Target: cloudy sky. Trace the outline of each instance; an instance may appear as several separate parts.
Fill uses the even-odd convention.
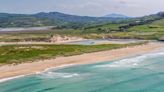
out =
[[[41,12],[45,12],[56,11],[71,14],[81,15],[90,16],[101,16],[112,13],[117,13],[124,14],[130,16],[141,16],[159,12],[160,11],[164,11],[164,0],[0,0],[0,12],[13,13],[25,13],[27,14]]]

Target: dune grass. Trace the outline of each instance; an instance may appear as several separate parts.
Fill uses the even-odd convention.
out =
[[[93,52],[100,51],[115,49],[124,47],[128,46],[132,46],[140,44],[144,44],[142,43],[134,43],[132,44],[115,44],[97,45],[86,46],[84,45],[15,45],[1,46],[0,49],[0,64],[16,64],[26,62],[38,60],[48,59],[57,57],[62,56],[63,56],[79,55],[80,54]]]

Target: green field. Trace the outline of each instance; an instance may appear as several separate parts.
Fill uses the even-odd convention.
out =
[[[128,31],[135,31],[139,32],[137,31],[142,32],[159,32],[164,31],[164,19],[160,19],[162,20],[158,20],[153,22],[149,24],[142,25],[136,26],[133,27],[128,29]]]
[[[122,31],[118,28],[121,26],[127,25],[129,23],[118,23],[114,24],[110,23],[102,25],[92,26],[79,30],[68,30],[56,31],[58,34],[65,35],[80,36],[86,38],[96,39],[103,38],[111,38],[115,39],[119,38],[124,39],[136,39],[153,40],[157,40],[162,37],[164,36],[164,19],[162,18],[160,19],[156,19],[150,22],[141,24],[139,25],[131,26],[123,31]]]
[[[87,38],[101,38],[103,37],[108,38],[112,38],[117,39],[115,38],[128,39],[136,39],[153,40],[157,40],[162,37],[164,37],[164,20],[163,18],[161,19],[160,20],[158,19],[153,21],[149,23],[139,25],[131,26],[128,28],[124,30],[126,31],[119,31],[119,27],[123,25],[127,25],[125,24],[108,24],[100,26],[87,29],[83,31],[83,35],[84,34],[86,30],[86,33],[89,33],[84,36]]]
[[[50,34],[29,34],[25,33],[27,34],[1,34],[0,37],[0,42],[13,42],[26,41],[33,41],[31,40],[38,41],[45,41],[50,38]]]
[[[141,44],[145,44],[143,43],[134,43],[132,44],[115,44],[97,45],[86,46],[84,45],[14,45],[0,46],[0,64],[11,64],[15,63],[15,64],[19,63],[23,63],[23,62],[46,59],[53,58],[61,56],[68,56],[81,54],[86,53],[95,52],[99,51],[115,49],[124,47],[128,46],[132,46]]]

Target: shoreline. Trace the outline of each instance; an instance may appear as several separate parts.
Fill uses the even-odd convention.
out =
[[[18,76],[24,76],[32,74],[37,74],[37,73],[46,71],[52,68],[56,68],[71,65],[88,64],[111,61],[111,60],[115,60],[128,57],[131,56],[140,55],[151,52],[157,50],[161,49],[164,45],[163,43],[148,43],[148,44],[136,46],[129,47],[117,49],[105,51],[91,53],[87,53],[85,54],[72,56],[66,57],[59,57],[55,59],[52,59],[35,62],[30,63],[26,63],[15,65],[4,65],[0,66],[0,80],[3,80],[17,77]]]
[[[0,83],[1,83],[15,79],[27,76],[29,75],[38,74],[45,72],[51,69],[57,69],[64,68],[72,66],[75,66],[72,64],[68,64],[66,65],[62,65],[60,66],[47,68],[43,71],[32,73],[31,74],[19,75],[11,77],[4,78],[0,79]]]

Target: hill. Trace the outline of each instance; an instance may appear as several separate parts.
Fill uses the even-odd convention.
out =
[[[127,31],[131,28],[133,27],[145,25],[153,23],[156,21],[158,21],[157,23],[162,25],[164,23],[159,21],[164,18],[160,16],[159,13],[157,14],[155,14],[147,16],[135,18],[133,18],[121,21],[117,23],[109,23],[101,25],[92,26],[85,28],[87,32],[88,31],[92,32],[92,30],[99,32],[103,30],[105,31],[106,29],[106,32],[117,31],[117,32],[120,31],[120,32],[123,31]]]
[[[23,14],[12,14],[4,13],[0,13],[0,27],[4,28],[9,27],[29,27],[44,26],[49,26],[56,25],[60,23],[62,22],[58,20],[53,21],[55,20],[53,20],[42,18],[38,18],[31,15]]]
[[[25,21],[27,18],[27,21],[32,20],[35,22],[29,22],[29,25],[31,23],[32,25],[32,23],[36,25],[35,23],[36,21],[40,21],[40,23],[46,23],[42,21],[44,20],[49,21],[50,25],[58,25],[57,27],[51,30],[47,31],[46,30],[47,34],[54,34],[67,35],[80,36],[86,38],[115,38],[115,39],[119,38],[130,39],[128,38],[135,39],[159,39],[164,37],[164,21],[163,12],[157,13],[159,14],[154,14],[147,16],[142,17],[118,20],[113,22],[109,21],[111,22],[98,23],[96,24],[97,21],[91,23],[91,21],[89,21],[85,18],[83,17],[88,17],[86,16],[81,16],[69,15],[61,14],[54,12],[56,13],[43,13],[31,15],[24,15],[16,14],[12,15],[8,14],[3,16],[1,16],[1,21],[6,18],[6,19],[9,18],[8,20],[17,19],[18,23],[20,23],[20,20],[23,20],[22,25],[25,26],[27,22],[25,22]],[[97,17],[92,17],[88,20],[94,19]],[[71,17],[73,17],[72,19],[76,19],[76,21],[71,19]],[[6,26],[11,26],[11,24],[10,24]],[[80,18],[84,18],[84,19],[81,20]],[[54,16],[58,16],[59,17],[54,17]],[[84,21],[85,22],[80,22],[80,21]],[[103,18],[105,17],[101,17],[99,18]],[[24,22],[26,23],[25,24],[25,25],[23,23]],[[12,25],[14,24],[16,23],[12,23]]]
[[[116,39],[122,38],[123,39],[138,39],[159,40],[163,40],[164,36],[164,19],[162,13],[157,13],[159,14],[155,14],[147,16],[135,18],[119,21],[112,23],[99,24],[95,24],[91,23],[90,25],[87,23],[84,24],[88,26],[86,26],[82,25],[82,28],[80,23],[74,23],[74,24],[63,22],[67,24],[67,27],[70,27],[70,29],[62,27],[53,28],[52,30],[40,31],[33,31],[15,32],[8,35],[1,35],[0,40],[1,41],[42,41],[40,40],[45,41],[55,34],[70,36],[82,37],[84,38],[95,39],[99,38],[100,39],[107,39],[111,38]],[[13,15],[15,16],[19,16],[19,19],[21,15]],[[31,16],[30,17],[31,18],[35,18],[37,17]],[[28,17],[30,16],[29,15],[25,15]],[[54,22],[54,19],[52,19],[49,21],[53,20]],[[76,29],[77,27],[81,27],[77,29]],[[4,34],[6,33],[2,33],[0,34]]]
[[[63,28],[64,27],[77,28],[85,25],[92,24],[108,23],[111,22],[122,20],[122,18],[114,18],[98,17],[81,16],[79,16],[67,14],[56,12],[51,12],[47,13],[41,12],[42,13],[32,14],[12,14],[4,13],[0,13],[0,27],[25,27],[48,26],[58,26]]]
[[[41,12],[42,13],[38,13],[31,16],[34,16],[40,18],[56,19],[55,20],[57,19],[67,22],[79,23],[77,22],[82,23],[90,23],[103,22],[116,21],[114,20],[123,19],[121,18],[112,18],[100,17],[96,17],[84,16],[80,16],[67,14],[56,12],[51,12],[47,13]]]
[[[108,14],[110,15],[106,15],[103,17],[115,18],[126,18],[124,19],[131,18],[125,15],[119,14]]]
[[[81,30],[75,30],[67,31],[62,31],[62,34],[66,34],[77,35],[82,36],[88,38],[107,38],[105,39],[112,38],[117,39],[121,38],[126,39],[149,39],[157,40],[164,37],[164,20],[163,13],[159,12],[161,13],[155,14],[154,14],[147,16],[135,18],[125,20],[115,23],[109,23],[98,25],[94,25],[86,27]]]

